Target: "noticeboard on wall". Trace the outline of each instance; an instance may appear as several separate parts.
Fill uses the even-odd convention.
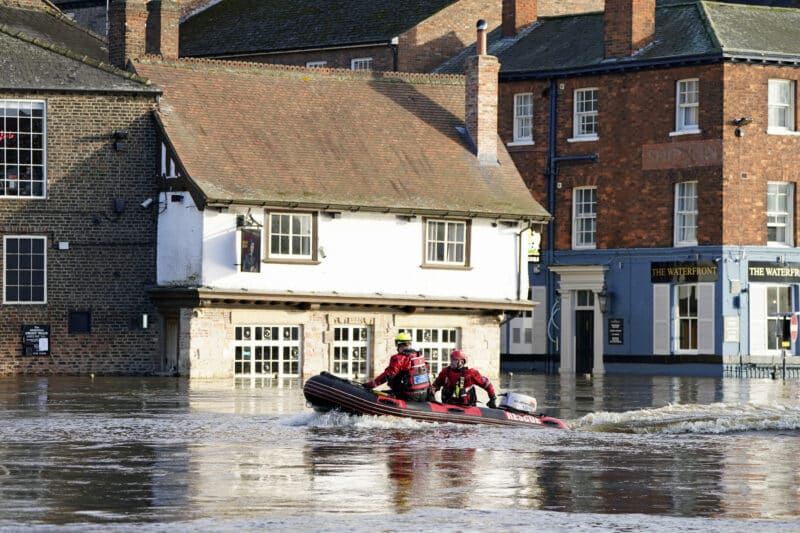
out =
[[[610,318],[608,321],[608,345],[624,345],[624,323],[622,318]]]
[[[49,337],[50,329],[49,325],[22,325],[22,352],[24,356],[48,356],[50,352],[49,347]]]

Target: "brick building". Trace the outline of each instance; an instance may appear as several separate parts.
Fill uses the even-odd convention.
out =
[[[4,118],[0,130],[0,267],[2,271],[2,310],[0,326],[0,375],[74,373],[129,374],[153,372],[159,351],[160,326],[147,320],[155,315],[145,288],[155,280],[155,212],[138,206],[155,188],[157,142],[151,112],[158,92],[140,78],[93,59],[107,53],[94,37],[40,2],[1,2],[0,7],[0,112]]]
[[[800,254],[797,249],[797,170],[800,159],[796,90],[800,74],[800,9],[704,2],[656,4],[653,0],[606,0],[604,12],[558,17],[542,17],[496,54],[501,62],[499,131],[529,187],[555,217],[542,240],[542,261],[530,263],[533,299],[543,303],[531,316],[516,320],[504,334],[504,353],[560,368],[561,372],[684,372],[722,374],[725,364],[781,365],[783,317],[799,310]],[[795,344],[788,349],[787,362],[797,363]]]

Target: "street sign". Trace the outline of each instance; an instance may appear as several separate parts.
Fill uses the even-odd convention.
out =
[[[794,342],[797,340],[798,334],[798,318],[796,314],[792,314],[790,321],[790,331],[791,341]]]

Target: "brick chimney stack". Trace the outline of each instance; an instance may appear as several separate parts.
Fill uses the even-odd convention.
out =
[[[179,50],[179,24],[182,11],[182,7],[174,0],[151,0],[147,5],[148,12],[146,38],[146,54],[160,55],[166,59],[177,59]]]
[[[477,24],[477,55],[467,59],[465,68],[466,84],[465,114],[467,131],[476,147],[477,151],[477,156],[481,165],[497,165],[498,79],[500,64],[496,57],[487,55],[486,34],[487,24],[485,20],[479,20]]]
[[[523,28],[535,22],[538,16],[538,0],[502,0],[502,28],[501,32],[503,37],[513,37]]]
[[[627,57],[653,40],[655,29],[655,16],[656,0],[606,0],[604,15],[604,46],[606,58],[616,58]]]
[[[140,57],[145,54],[145,47],[147,15],[146,0],[111,0],[109,7],[109,28],[108,32],[109,62],[118,68],[125,69],[128,59]]]

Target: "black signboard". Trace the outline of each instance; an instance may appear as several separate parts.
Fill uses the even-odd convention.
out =
[[[49,355],[49,326],[45,325],[24,325],[22,328],[22,335],[23,355],[30,356],[45,356]]]
[[[608,318],[608,344],[613,345],[620,345],[624,344],[624,326],[623,319],[619,318]]]
[[[718,265],[713,261],[697,261],[693,262],[655,262],[651,263],[651,283],[674,283],[697,282],[713,282],[717,281],[718,275]]]
[[[751,261],[748,265],[748,279],[752,282],[771,282],[794,283],[800,283],[800,264],[796,263],[780,263]]]

